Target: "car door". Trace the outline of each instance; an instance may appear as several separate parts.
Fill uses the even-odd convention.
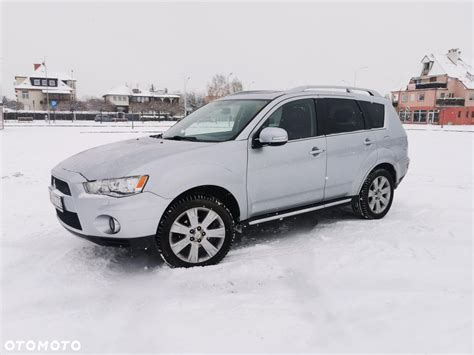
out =
[[[356,100],[349,98],[325,98],[317,100],[320,109],[327,142],[327,177],[325,189],[325,200],[329,200],[341,197],[354,195],[361,182],[360,180],[370,168],[375,165],[377,160],[376,137],[374,133],[369,128],[364,118],[361,107]]]
[[[248,205],[249,217],[318,202],[323,200],[326,169],[326,139],[318,130],[316,116],[315,104],[313,98],[306,98],[297,100],[288,100],[271,111],[263,124],[253,132],[251,139],[258,139],[259,132],[265,127],[279,127],[285,129],[288,134],[288,142],[281,146],[256,146],[249,143],[247,178]]]

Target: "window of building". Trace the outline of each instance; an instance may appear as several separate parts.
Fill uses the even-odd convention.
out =
[[[465,116],[467,118],[469,117],[469,113],[467,110]]]
[[[424,101],[425,97],[425,93],[419,93],[418,96],[418,101]]]
[[[34,79],[33,84],[33,85],[38,86],[40,86],[41,82],[40,79]]]
[[[426,122],[427,120],[427,111],[425,110],[415,110],[413,113],[413,122],[422,123]]]
[[[474,93],[470,93],[469,100],[474,100]]]
[[[408,95],[406,94],[402,94],[401,101],[403,102],[407,102],[408,100]]]
[[[430,67],[430,62],[427,62],[423,63],[423,66],[422,75],[427,75],[429,73]]]
[[[289,140],[293,140],[306,138],[316,136],[316,126],[314,101],[310,99],[305,99],[301,100],[293,101],[283,105],[274,112],[267,120],[262,127],[279,127],[284,129],[287,131]]]
[[[436,82],[437,81],[437,77],[430,77],[429,81],[432,82]]]
[[[445,93],[443,92],[441,93],[440,94],[440,98],[443,99],[445,98]]]
[[[411,121],[411,117],[412,115],[411,111],[405,110],[401,111],[400,110],[399,116],[401,121],[404,122],[409,122]]]
[[[454,93],[448,93],[448,98],[453,98],[454,97]]]
[[[415,95],[413,92],[410,96],[410,101],[415,101]]]
[[[474,111],[471,111],[471,118],[474,118]]]
[[[458,113],[457,117],[460,118],[461,116],[461,111],[458,111]]]
[[[22,91],[22,99],[29,99],[29,92],[27,91]]]
[[[47,79],[42,79],[41,82],[42,87],[43,86],[47,86]]]
[[[347,132],[351,132],[365,129],[364,118],[356,101],[347,99],[324,99],[326,106],[325,124],[326,128],[326,134],[342,133]]]
[[[54,86],[52,87],[56,86],[56,84],[55,80],[49,80],[49,86]]]
[[[364,115],[369,123],[370,128],[380,128],[384,127],[384,109],[385,109],[384,105],[376,103],[372,103],[365,101],[358,101],[363,110]]]

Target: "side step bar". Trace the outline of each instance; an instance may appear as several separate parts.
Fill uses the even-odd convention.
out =
[[[321,204],[316,206],[304,208],[279,214],[278,212],[275,214],[267,217],[255,219],[248,222],[248,225],[254,225],[274,220],[281,219],[288,217],[313,211],[323,209],[334,206],[348,203],[352,201],[352,197],[340,200]]]

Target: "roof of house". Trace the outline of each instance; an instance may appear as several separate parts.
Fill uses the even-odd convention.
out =
[[[110,90],[102,96],[112,96],[116,95],[140,97],[149,97],[172,98],[179,98],[181,95],[167,93],[162,90],[157,90],[153,91],[147,90],[139,90],[139,92],[133,92],[133,90],[125,84],[122,84]]]
[[[474,89],[474,73],[471,65],[465,62],[459,57],[455,62],[451,60],[447,54],[430,54],[423,57],[422,62],[428,61],[433,62],[432,66],[428,73],[429,76],[442,75],[446,75],[450,77],[459,79],[468,89]]]
[[[58,86],[57,87],[38,85],[40,86],[33,86],[27,78],[21,83],[15,86],[14,88],[18,90],[41,90],[46,93],[47,92],[53,94],[53,93],[60,94],[70,94],[73,92],[73,88],[72,88],[59,79],[57,82]]]
[[[126,85],[122,84],[122,85],[117,86],[108,91],[104,96],[117,95],[123,95],[128,96],[132,93],[131,92],[130,88]]]
[[[16,75],[15,77],[23,78],[34,77],[46,77],[46,73],[47,69],[42,63],[37,69],[33,71],[26,75]],[[71,75],[64,72],[52,72],[48,70],[47,77],[49,78],[67,81],[76,81]]]
[[[37,86],[31,85],[29,78],[46,78],[46,69],[43,64],[39,66],[39,67],[28,75],[18,75],[15,77],[26,78],[21,83],[14,86],[15,89],[22,90],[41,90],[45,93],[47,92],[53,94],[70,94],[73,92],[73,88],[68,85],[63,82],[73,80],[68,74],[61,73],[53,73],[48,72],[47,79],[57,79],[57,87],[39,85]]]

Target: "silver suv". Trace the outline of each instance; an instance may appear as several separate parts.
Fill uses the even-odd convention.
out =
[[[50,198],[55,207],[59,221],[69,231],[99,244],[108,245],[156,248],[169,265],[177,267],[201,266],[218,263],[228,252],[238,228],[338,205],[351,204],[355,213],[363,218],[376,219],[384,217],[391,207],[395,189],[405,175],[409,165],[407,136],[391,103],[372,90],[340,87],[305,86],[286,91],[254,91],[242,92],[211,102],[190,115],[163,134],[128,140],[91,149],[73,156],[56,166],[52,171]]]

